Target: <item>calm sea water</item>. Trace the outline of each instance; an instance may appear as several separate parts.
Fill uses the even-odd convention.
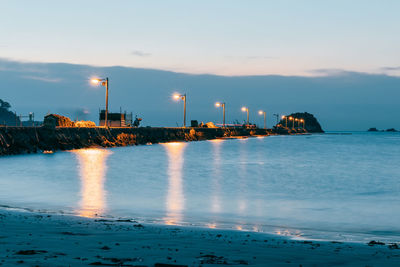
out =
[[[385,241],[400,241],[400,133],[353,133],[349,135],[274,136],[270,137],[185,143],[171,143],[155,145],[107,149],[87,149],[49,154],[12,156],[0,158],[0,205],[44,211],[71,213],[89,217],[101,216],[134,218],[147,222],[245,230],[260,231],[299,238],[362,241],[377,239]]]

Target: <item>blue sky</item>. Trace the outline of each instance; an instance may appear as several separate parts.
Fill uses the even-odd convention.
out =
[[[210,73],[224,75],[250,75],[271,74],[312,76],[324,74],[334,69],[373,73],[385,73],[391,75],[400,75],[400,36],[398,28],[400,24],[400,1],[390,0],[375,1],[359,0],[343,1],[339,0],[245,1],[226,0],[212,1],[43,1],[23,1],[3,0],[0,5],[2,12],[0,19],[0,57],[14,60],[38,62],[62,62],[100,66],[123,66],[160,69],[191,73]]]

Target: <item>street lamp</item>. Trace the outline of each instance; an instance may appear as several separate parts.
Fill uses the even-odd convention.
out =
[[[291,122],[292,120],[292,129],[294,129],[294,118],[290,116],[289,119]]]
[[[243,108],[241,109],[243,112],[247,112],[247,125],[249,125],[249,108],[245,107],[241,107]]]
[[[223,102],[216,102],[215,106],[218,107],[222,107],[223,109],[223,126],[225,129],[225,102],[221,103]]]
[[[297,118],[295,118],[295,122],[297,122],[297,128],[299,128],[299,119]]]
[[[107,127],[108,127],[108,97],[109,83],[109,79],[108,77],[104,79],[94,78],[91,81],[91,82],[96,85],[100,85],[99,84],[106,87],[106,103],[105,118],[105,122],[104,126]]]
[[[264,115],[264,129],[267,129],[266,124],[266,112],[261,110],[259,111],[259,115]]]
[[[283,115],[282,118],[283,119],[285,119],[285,128],[287,128],[287,119],[288,117]]]
[[[184,103],[184,112],[183,123],[183,127],[186,127],[186,93],[182,95],[178,94],[174,94],[173,97],[176,100],[182,99]]]
[[[304,131],[305,129],[305,120],[304,119],[300,119],[300,123],[301,121],[303,125],[302,129],[303,128]]]

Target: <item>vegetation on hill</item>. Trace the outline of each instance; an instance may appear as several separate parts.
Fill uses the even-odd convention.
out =
[[[11,107],[11,105],[7,102],[0,99],[0,125],[2,125],[15,126],[20,124],[20,121],[18,117],[14,113],[9,110]]]

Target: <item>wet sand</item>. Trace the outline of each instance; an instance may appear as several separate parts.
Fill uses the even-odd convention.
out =
[[[26,212],[2,209],[0,213],[0,266],[86,266],[90,265],[105,266],[212,266],[218,265],[243,266],[400,266],[400,250],[397,245],[383,244],[366,244],[292,240],[284,237],[260,233],[226,230],[142,224],[131,220],[115,219],[93,219],[66,215]]]

